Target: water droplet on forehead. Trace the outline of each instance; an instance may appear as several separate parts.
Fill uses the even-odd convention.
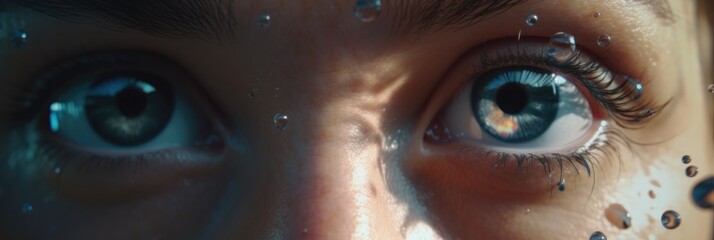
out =
[[[681,223],[681,217],[678,212],[671,210],[667,210],[662,214],[661,218],[661,222],[664,227],[668,229],[674,229],[678,227]]]
[[[557,186],[558,190],[562,192],[563,191],[565,190],[566,186],[565,181],[564,179],[560,179],[557,184]]]
[[[285,129],[288,125],[288,116],[283,113],[278,113],[274,116],[273,120],[275,128],[280,129]]]
[[[694,203],[698,206],[702,208],[710,208],[714,207],[714,177],[710,177],[701,181],[694,186],[692,190],[692,199]]]
[[[682,163],[687,164],[691,163],[692,160],[690,156],[689,155],[685,155],[681,158],[682,162]]]
[[[610,46],[612,39],[609,35],[600,35],[597,40],[597,44],[602,47],[606,47]]]
[[[569,60],[575,55],[576,51],[576,44],[575,37],[567,33],[562,32],[558,32],[552,36],[550,40],[547,48],[546,53],[551,59],[557,63],[564,63]]]
[[[589,239],[590,240],[607,240],[607,238],[605,234],[599,231],[596,231],[592,233]]]
[[[538,15],[534,14],[531,14],[526,17],[525,22],[528,27],[532,27],[533,26],[537,23],[539,19]]]
[[[685,171],[686,176],[691,177],[693,177],[697,175],[698,173],[698,168],[695,166],[690,166],[686,168]]]
[[[710,93],[714,93],[714,84],[709,84],[707,88]]]
[[[622,205],[618,204],[611,204],[605,211],[605,216],[608,221],[615,226],[621,229],[628,229],[631,225],[631,218],[630,214]]]
[[[21,210],[23,213],[27,213],[28,214],[32,212],[33,211],[33,207],[32,204],[28,203],[24,203],[21,208]]]
[[[271,19],[272,18],[270,14],[263,12],[258,15],[257,24],[258,27],[265,28],[271,25]]]
[[[375,20],[380,14],[382,10],[382,5],[381,0],[357,0],[354,5],[353,9],[353,13],[356,18],[362,22],[371,22]]]
[[[27,44],[28,40],[28,34],[23,30],[17,30],[13,32],[10,38],[10,41],[17,47],[21,47]]]

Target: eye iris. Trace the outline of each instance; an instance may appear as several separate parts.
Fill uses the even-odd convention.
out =
[[[554,121],[558,111],[559,97],[558,87],[555,83],[553,74],[547,71],[534,68],[521,67],[517,68],[509,68],[496,70],[485,74],[479,78],[472,91],[472,109],[479,124],[486,133],[500,140],[511,143],[526,142],[534,139],[543,134]]]
[[[125,73],[102,76],[94,82],[87,93],[84,106],[87,118],[92,128],[104,139],[114,144],[125,146],[131,146],[143,144],[157,136],[167,125],[173,112],[173,93],[169,86],[156,76],[138,73]]]

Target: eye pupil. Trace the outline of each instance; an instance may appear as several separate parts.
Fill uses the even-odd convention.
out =
[[[135,86],[130,86],[120,91],[116,96],[116,105],[119,111],[124,115],[128,117],[136,117],[143,113],[147,106],[147,93]]]
[[[504,85],[497,91],[496,96],[496,103],[499,108],[504,112],[508,114],[515,114],[521,112],[527,106],[529,97],[527,89],[521,84],[516,82],[512,82]]]

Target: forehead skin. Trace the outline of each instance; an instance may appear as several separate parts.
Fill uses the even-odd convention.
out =
[[[711,124],[704,109],[692,16],[694,10],[689,1],[671,1],[677,22],[665,24],[648,8],[626,1],[528,1],[497,17],[489,18],[469,27],[439,29],[418,34],[395,31],[393,21],[401,15],[392,11],[386,1],[384,12],[374,23],[361,23],[352,17],[352,1],[236,1],[234,5],[240,33],[236,40],[227,42],[193,39],[169,39],[130,30],[110,31],[92,24],[73,24],[34,14],[40,26],[28,30],[36,39],[36,48],[24,50],[22,57],[16,49],[6,54],[17,62],[6,65],[18,79],[27,78],[44,65],[74,54],[109,49],[136,49],[156,52],[174,59],[193,75],[233,126],[256,126],[243,132],[253,142],[249,156],[270,170],[259,172],[266,178],[256,196],[261,202],[248,214],[254,217],[247,224],[244,216],[231,211],[212,233],[214,237],[253,236],[260,238],[395,239],[412,236],[476,236],[487,239],[584,239],[589,232],[603,230],[612,239],[646,239],[657,234],[657,239],[702,239],[709,233],[701,226],[711,226],[711,214],[694,209],[687,198],[692,181],[682,177],[683,166],[674,160],[684,153],[711,160]],[[399,170],[409,154],[422,154],[418,146],[424,126],[429,120],[427,112],[448,99],[438,99],[436,91],[454,83],[456,65],[470,49],[493,39],[514,36],[522,29],[526,36],[547,38],[555,32],[568,31],[576,35],[585,49],[598,49],[593,37],[607,32],[617,43],[608,53],[609,68],[650,79],[648,90],[664,96],[678,95],[680,100],[670,115],[677,115],[689,109],[697,109],[675,124],[671,118],[652,123],[652,135],[662,134],[666,126],[682,131],[651,154],[623,159],[622,164],[604,165],[593,196],[585,186],[542,202],[503,203],[436,183],[414,184]],[[634,220],[629,230],[617,230],[603,218],[603,209],[611,203],[619,203],[629,208]],[[666,231],[657,225],[661,211],[675,207],[687,218],[677,231]],[[265,129],[273,130],[271,119],[277,111],[290,115],[290,131],[266,133]],[[648,190],[651,179],[659,179],[662,186],[655,201],[648,201],[637,194]],[[423,203],[418,189],[432,189],[434,195],[447,197],[442,202]],[[540,13],[539,27],[530,29],[520,27],[524,17],[533,12]],[[272,24],[267,28],[256,27],[257,16],[263,12],[271,14]],[[246,93],[256,87],[265,98],[258,102],[246,101]],[[383,147],[394,141],[399,144],[400,153],[386,152]],[[714,166],[702,160],[700,175],[708,175]],[[597,23],[587,17],[597,10],[601,16]],[[63,46],[48,55],[40,49],[51,49],[54,44]],[[582,178],[579,185],[590,186],[592,179]],[[704,129],[685,128],[680,126],[700,126]],[[40,58],[50,58],[45,62],[32,61]],[[524,209],[530,209],[529,215],[522,214]],[[74,36],[61,39],[56,36]]]

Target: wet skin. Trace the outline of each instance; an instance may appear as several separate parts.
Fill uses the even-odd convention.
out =
[[[77,239],[178,239],[191,238],[240,239],[351,239],[451,238],[470,239],[587,239],[593,231],[601,231],[613,239],[711,239],[712,213],[696,208],[689,199],[690,189],[699,179],[714,173],[711,104],[701,58],[707,43],[699,45],[695,4],[690,1],[670,1],[674,20],[658,15],[651,5],[626,1],[525,1],[499,14],[462,27],[438,26],[419,30],[401,31],[408,24],[395,2],[385,2],[382,13],[374,22],[362,23],[352,16],[353,1],[290,1],[235,1],[236,33],[231,37],[169,37],[104,22],[99,18],[66,21],[24,8],[11,8],[11,12],[27,20],[28,44],[20,48],[3,44],[0,77],[13,86],[27,84],[44,75],[48,68],[73,57],[102,53],[138,53],[162,57],[137,57],[138,68],[149,71],[177,66],[171,83],[199,112],[190,116],[207,119],[204,125],[215,126],[222,143],[213,149],[190,152],[180,147],[172,158],[148,157],[146,166],[76,163],[77,155],[45,155],[36,149],[49,142],[66,141],[49,131],[38,130],[47,117],[39,112],[33,122],[13,123],[13,111],[0,111],[0,190],[0,235],[15,239],[42,238]],[[653,117],[636,124],[636,129],[620,129],[624,140],[608,142],[617,149],[598,158],[589,176],[583,166],[567,164],[548,173],[535,159],[518,168],[513,161],[494,169],[494,157],[471,157],[462,149],[487,144],[461,139],[436,144],[424,135],[459,93],[481,72],[472,72],[482,53],[520,42],[542,47],[556,31],[574,35],[581,50],[614,72],[635,76],[646,86],[643,98],[658,106],[669,103]],[[612,204],[621,204],[632,217],[631,227],[622,230],[608,220],[604,211]],[[660,215],[669,208],[682,214],[682,225],[672,231],[660,226]],[[681,156],[690,155],[700,172],[694,178],[685,177]],[[555,150],[566,154],[582,147],[593,132]],[[273,118],[279,111],[289,116],[288,126],[283,130],[275,128]],[[257,16],[264,11],[271,14],[272,23],[266,29],[256,26]],[[594,103],[591,110],[603,121],[615,116]],[[79,144],[60,145],[76,152],[104,152]],[[613,43],[607,49],[596,45],[599,35],[610,34]],[[540,16],[535,27],[525,26],[524,18],[534,12]],[[557,178],[562,175],[567,187],[563,192],[554,189]],[[0,106],[16,103],[3,89]],[[56,162],[66,162],[60,174],[53,173]],[[22,212],[23,203],[33,203],[32,213]],[[61,95],[66,88],[58,87],[47,95]],[[113,150],[110,154],[124,154],[127,150]],[[553,152],[534,148],[533,153]]]

